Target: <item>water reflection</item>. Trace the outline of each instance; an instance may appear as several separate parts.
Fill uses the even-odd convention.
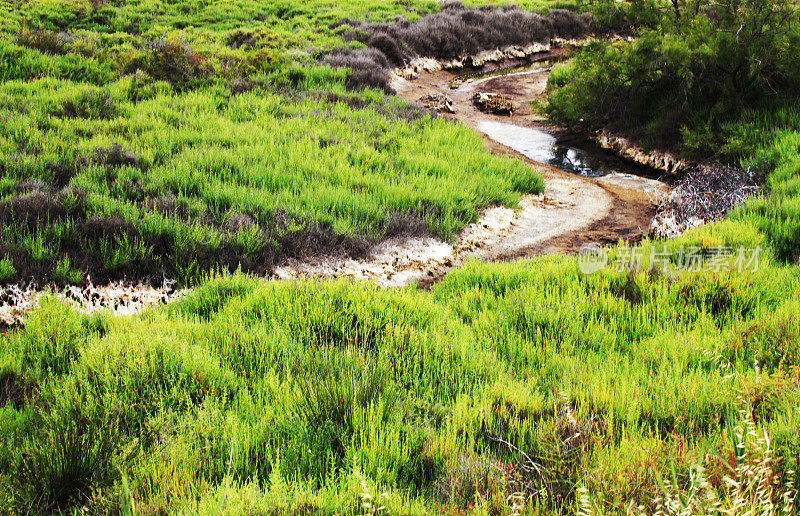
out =
[[[627,172],[629,168],[619,161],[601,151],[591,151],[575,147],[560,141],[552,135],[544,131],[493,121],[484,121],[479,124],[479,129],[494,140],[513,149],[531,159],[538,162],[548,164],[571,173],[589,177],[598,177],[617,172]]]

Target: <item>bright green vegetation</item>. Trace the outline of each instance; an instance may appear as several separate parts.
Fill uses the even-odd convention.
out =
[[[796,468],[798,410],[797,367],[800,363],[800,278],[797,267],[765,267],[758,275],[631,275],[609,271],[585,277],[571,258],[549,258],[512,264],[471,264],[452,273],[431,292],[386,291],[347,282],[267,283],[239,276],[213,278],[182,301],[131,319],[80,316],[60,302],[47,301],[29,321],[25,331],[2,343],[2,379],[10,395],[2,411],[0,460],[6,507],[40,510],[78,506],[102,513],[130,500],[143,512],[217,512],[223,503],[233,513],[274,510],[360,513],[360,493],[389,493],[383,502],[395,513],[449,510],[508,511],[512,492],[545,490],[526,505],[548,512],[573,512],[577,489],[585,485],[599,511],[621,511],[631,502],[651,508],[661,491],[656,474],[686,485],[690,468],[705,463],[710,484],[724,493],[723,475],[748,483],[705,454],[711,448],[727,457],[734,450],[728,432],[744,421],[740,411],[751,410],[752,423],[769,432],[777,488],[797,479],[785,471]],[[511,467],[525,461],[523,452],[542,466],[542,475]],[[747,464],[758,464],[764,457],[750,437]],[[131,491],[121,489],[123,474]]]
[[[521,162],[491,157],[483,150],[481,139],[457,125],[422,114],[377,91],[346,92],[343,85],[347,72],[315,65],[324,50],[344,44],[327,24],[347,16],[370,14],[377,20],[400,14],[413,18],[438,7],[432,2],[358,2],[332,4],[168,2],[115,3],[37,2],[10,6],[4,33],[0,35],[0,206],[2,250],[19,272],[2,280],[31,277],[62,283],[90,275],[95,279],[168,275],[189,282],[211,268],[267,272],[281,258],[325,251],[359,254],[372,242],[404,230],[403,221],[418,220],[414,227],[448,239],[477,217],[478,210],[492,204],[516,205],[519,194],[543,190],[540,176]]]
[[[30,84],[8,83],[0,88],[0,104],[7,106],[4,131],[16,136],[6,141],[3,151],[9,158],[3,180],[8,216],[2,235],[5,245],[20,249],[31,236],[31,222],[49,217],[49,224],[42,230],[43,248],[27,254],[32,261],[54,262],[73,248],[72,259],[80,268],[99,258],[108,272],[155,269],[173,273],[203,264],[203,258],[236,260],[226,266],[257,257],[264,271],[278,256],[302,236],[310,223],[340,235],[363,235],[376,239],[382,237],[397,214],[417,214],[430,230],[446,239],[475,218],[480,207],[493,204],[515,205],[519,192],[541,191],[541,177],[521,162],[493,158],[483,150],[481,138],[451,123],[417,117],[380,93],[375,103],[360,100],[334,86],[324,93],[306,92],[291,100],[278,93],[248,92],[232,96],[227,89],[205,89],[178,95],[157,95],[134,103],[128,98],[146,89],[132,76],[100,90],[45,78]],[[19,192],[19,185],[36,178],[52,184],[62,179],[57,174],[68,175],[59,194]],[[77,104],[114,110],[114,115],[98,119],[70,116],[64,112]],[[33,154],[17,157],[13,151],[23,145]],[[170,91],[169,84],[154,85],[152,89]],[[320,70],[324,80],[335,76]],[[362,106],[352,110],[346,102]]]
[[[692,272],[668,270],[581,274],[575,258],[551,257],[508,263],[468,263],[430,290],[378,290],[372,285],[343,282],[272,282],[241,275],[214,275],[181,301],[129,318],[80,315],[62,301],[45,299],[23,329],[0,341],[0,506],[13,513],[88,512],[279,514],[445,513],[450,514],[551,514],[708,513],[713,506],[762,514],[780,510],[796,494],[800,434],[800,119],[784,89],[772,104],[743,106],[718,135],[743,142],[731,156],[769,171],[764,194],[724,219],[667,242],[643,242],[644,254],[696,245],[705,257],[721,246],[763,248],[758,272]],[[380,236],[392,211],[418,213],[432,230],[449,236],[484,202],[514,202],[517,192],[538,189],[536,177],[514,163],[486,158],[477,139],[449,123],[411,116],[395,99],[373,91],[355,94],[342,89],[340,71],[269,64],[245,79],[257,88],[234,96],[225,80],[180,88],[154,78],[127,76],[92,86],[54,77],[5,83],[2,89],[15,139],[32,130],[48,145],[22,159],[44,182],[84,155],[89,163],[56,193],[27,183],[28,194],[57,199],[62,210],[94,208],[106,218],[72,215],[40,229],[11,225],[5,231],[40,269],[68,281],[83,266],[53,248],[53,236],[112,229],[118,240],[104,243],[109,260],[151,260],[152,249],[125,237],[126,223],[148,232],[174,230],[187,250],[222,240],[220,227],[242,250],[258,244],[255,228],[274,231],[277,243],[293,225],[268,226],[257,214],[275,214],[275,207],[334,228],[334,234]],[[557,106],[586,84],[574,70],[593,65],[590,53],[552,75]],[[218,37],[193,26],[231,23],[227,9],[215,23],[189,9],[184,30],[200,40]],[[154,201],[180,215],[172,218],[144,209],[152,186],[180,185]],[[671,33],[661,15],[637,1],[637,23]],[[292,34],[315,46],[333,38],[322,25]],[[466,159],[493,169],[490,181],[453,163]],[[249,163],[282,163],[282,174],[255,174]],[[0,261],[0,278],[14,277],[19,263],[8,258]],[[613,48],[633,60],[637,43],[598,47]],[[284,206],[254,194],[285,191]],[[324,194],[282,184],[289,179],[298,187],[318,180]],[[363,2],[336,8],[336,16],[357,13]],[[46,122],[51,129],[17,123],[21,117]],[[303,21],[333,11],[321,3]],[[64,151],[64,168],[45,166]],[[204,226],[183,222],[210,213]],[[16,177],[4,187],[8,197],[17,186]],[[371,3],[399,11],[403,4]],[[35,98],[22,110],[14,101]],[[654,107],[665,99],[651,91]],[[335,160],[352,154],[357,164]],[[446,191],[425,186],[438,180]],[[710,105],[726,93],[709,94]],[[92,114],[61,118],[65,112]]]

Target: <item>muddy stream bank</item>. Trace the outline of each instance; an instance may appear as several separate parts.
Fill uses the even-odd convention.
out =
[[[425,96],[447,96],[452,112],[445,115],[482,134],[488,152],[521,159],[540,172],[545,180],[545,194],[523,196],[517,208],[494,207],[486,210],[478,222],[466,228],[453,245],[431,238],[395,238],[381,243],[364,260],[330,257],[321,257],[303,262],[291,262],[275,271],[279,278],[308,277],[349,277],[372,280],[384,286],[401,286],[415,283],[424,285],[434,281],[467,259],[500,260],[551,254],[576,254],[584,244],[614,244],[621,239],[637,240],[647,233],[655,213],[657,199],[670,189],[656,178],[659,174],[653,170],[627,163],[587,142],[571,142],[556,136],[557,130],[534,112],[529,103],[544,97],[551,61],[541,61],[475,75],[440,70],[424,71],[409,79],[395,75],[393,85],[399,96],[414,104]],[[495,115],[478,110],[471,99],[476,92],[504,94],[512,99],[515,108],[511,115]]]

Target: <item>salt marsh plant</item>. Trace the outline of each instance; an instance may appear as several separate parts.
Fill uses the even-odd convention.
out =
[[[73,265],[97,278],[162,271],[172,276],[196,261],[201,270],[217,266],[268,272],[271,264],[285,256],[331,249],[358,254],[360,241],[377,241],[392,224],[391,214],[414,213],[424,220],[428,231],[448,240],[463,226],[475,220],[480,207],[498,203],[513,206],[521,193],[542,191],[542,181],[534,170],[518,161],[489,157],[482,148],[480,139],[454,124],[428,117],[405,118],[381,96],[364,99],[362,108],[353,110],[335,97],[325,101],[310,92],[300,93],[299,101],[287,103],[282,94],[263,89],[216,101],[218,92],[203,90],[131,104],[124,96],[130,77],[109,87],[120,111],[131,114],[114,120],[62,118],[44,101],[52,96],[84,98],[67,83],[40,81],[34,86],[6,84],[6,99],[29,97],[30,103],[21,111],[7,111],[19,121],[8,126],[6,177],[20,183],[37,179],[48,185],[43,193],[8,194],[0,204],[0,215],[17,232],[5,244],[20,251],[15,267],[23,275],[38,264],[50,264],[49,271],[68,248]],[[36,138],[43,151],[11,159],[22,138],[16,131],[24,126],[25,138]],[[44,235],[66,224],[78,230],[67,237],[50,240]],[[231,214],[249,218],[246,234],[231,227]],[[34,120],[56,115],[54,127],[43,127]],[[302,157],[315,153],[320,158],[311,162]],[[166,131],[176,123],[181,130]],[[218,136],[208,141],[209,130]]]
[[[587,500],[577,488],[584,484],[591,504],[606,513],[622,510],[630,504],[653,509],[669,497],[691,490],[694,464],[704,464],[706,478],[723,506],[738,499],[722,479],[733,474],[706,452],[711,447],[725,455],[749,406],[748,434],[769,435],[771,498],[776,507],[794,495],[797,404],[798,267],[774,265],[755,276],[727,274],[711,281],[693,272],[655,277],[607,271],[590,276],[581,274],[573,258],[556,257],[509,264],[468,264],[428,292],[409,290],[381,291],[367,285],[345,282],[267,283],[240,275],[214,277],[176,304],[127,319],[79,315],[60,302],[46,301],[24,330],[3,343],[0,354],[18,385],[39,384],[16,402],[4,402],[0,474],[24,506],[45,509],[48,505],[14,482],[16,468],[31,461],[23,450],[49,450],[48,435],[36,414],[66,414],[92,406],[104,407],[113,422],[113,440],[102,449],[103,476],[80,476],[94,495],[64,503],[71,506],[117,507],[122,481],[115,465],[124,464],[135,507],[172,512],[220,503],[227,478],[229,499],[241,510],[293,510],[304,504],[326,511],[359,511],[363,489],[356,471],[369,483],[371,495],[388,493],[380,503],[393,511],[486,510],[513,506],[559,514]],[[101,435],[108,420],[89,418],[85,435]],[[620,286],[634,280],[640,296],[634,304]],[[243,488],[254,505],[241,499]]]
[[[229,11],[205,10],[191,2],[171,3],[158,15],[147,5],[89,5],[45,3],[15,7],[0,31],[2,149],[3,185],[0,214],[6,226],[15,228],[2,239],[6,254],[13,255],[17,275],[63,283],[79,278],[62,269],[67,255],[73,268],[95,279],[174,276],[191,283],[209,269],[244,270],[264,274],[282,259],[327,251],[356,255],[397,228],[392,217],[419,217],[427,232],[448,239],[477,217],[478,210],[492,204],[514,205],[520,193],[539,192],[544,188],[538,174],[520,162],[489,157],[479,139],[462,128],[409,107],[373,89],[354,94],[344,90],[357,79],[354,63],[330,61],[338,70],[316,64],[323,55],[345,43],[331,23],[370,10],[384,19],[402,13],[413,19],[438,8],[430,2],[417,2],[414,6],[372,1],[317,5],[318,9],[279,3],[249,1]],[[246,233],[228,224],[233,215],[249,220]],[[77,232],[50,240],[52,231],[65,224]],[[517,9],[512,16],[536,18],[540,17]]]
[[[202,284],[179,301],[128,318],[81,314],[61,298],[43,297],[23,328],[0,338],[0,507],[16,513],[229,513],[530,513],[695,512],[720,508],[768,510],[796,506],[800,348],[799,123],[793,100],[743,108],[720,127],[729,144],[722,152],[766,172],[762,196],[732,210],[726,218],[666,242],[641,241],[644,254],[694,245],[705,260],[712,248],[745,246],[764,250],[758,270],[710,272],[679,270],[671,260],[658,272],[605,270],[586,276],[572,257],[554,256],[504,263],[469,262],[431,288],[387,290],[349,281],[268,282],[256,275],[206,272],[216,268],[265,274],[277,260],[319,252],[363,253],[376,240],[410,231],[450,238],[489,204],[515,205],[521,193],[542,191],[541,177],[519,161],[491,158],[477,136],[373,89],[348,91],[354,72],[318,65],[354,29],[350,49],[360,49],[359,37],[392,61],[410,56],[403,45],[435,45],[436,36],[418,30],[453,22],[453,34],[476,35],[442,48],[454,53],[517,39],[520,33],[482,34],[469,23],[496,17],[537,28],[544,18],[515,8],[474,10],[422,1],[272,2],[40,2],[10,4],[0,19],[0,240],[0,279],[77,280],[77,270],[94,279],[168,273]],[[622,27],[635,21],[652,30],[672,12],[652,3],[600,2],[596,13]],[[553,75],[556,105],[583,84],[576,71],[592,63],[587,56]],[[650,39],[600,46],[632,58]],[[553,26],[579,19],[554,10],[548,16]],[[630,249],[622,244],[607,251],[613,260]],[[540,2],[521,2],[526,7],[554,7]],[[409,36],[393,39],[390,27]]]
[[[335,50],[326,57],[325,63],[333,67],[344,67],[351,70],[346,85],[352,89],[379,88],[390,91],[390,69],[407,64],[413,59],[419,57],[434,58],[442,60],[467,59],[482,51],[513,46],[524,47],[536,43],[548,45],[553,38],[573,39],[587,36],[590,32],[591,15],[577,14],[561,9],[554,9],[544,16],[517,6],[508,5],[494,8],[487,6],[469,8],[459,2],[445,2],[440,12],[430,14],[413,21],[402,18],[377,23],[351,19],[339,20],[329,26],[347,41],[357,41],[367,48],[343,48]]]

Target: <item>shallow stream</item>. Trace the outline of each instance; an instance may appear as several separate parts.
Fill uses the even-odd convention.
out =
[[[627,162],[586,141],[572,141],[561,139],[546,131],[507,123],[492,121],[483,121],[478,124],[478,129],[492,139],[518,152],[535,161],[547,164],[571,173],[587,177],[600,177],[614,173],[627,174],[655,178],[659,176],[660,172]]]
[[[627,161],[584,138],[559,136],[543,129],[534,128],[493,120],[480,121],[477,128],[490,138],[518,152],[535,161],[551,165],[567,172],[587,177],[600,177],[612,174],[624,174],[656,179],[662,176],[661,172]],[[499,77],[506,77],[547,74],[558,60],[546,60],[474,74],[462,76],[450,83],[452,87],[467,87],[476,91],[480,84]],[[516,98],[515,102],[524,102],[524,99]]]

